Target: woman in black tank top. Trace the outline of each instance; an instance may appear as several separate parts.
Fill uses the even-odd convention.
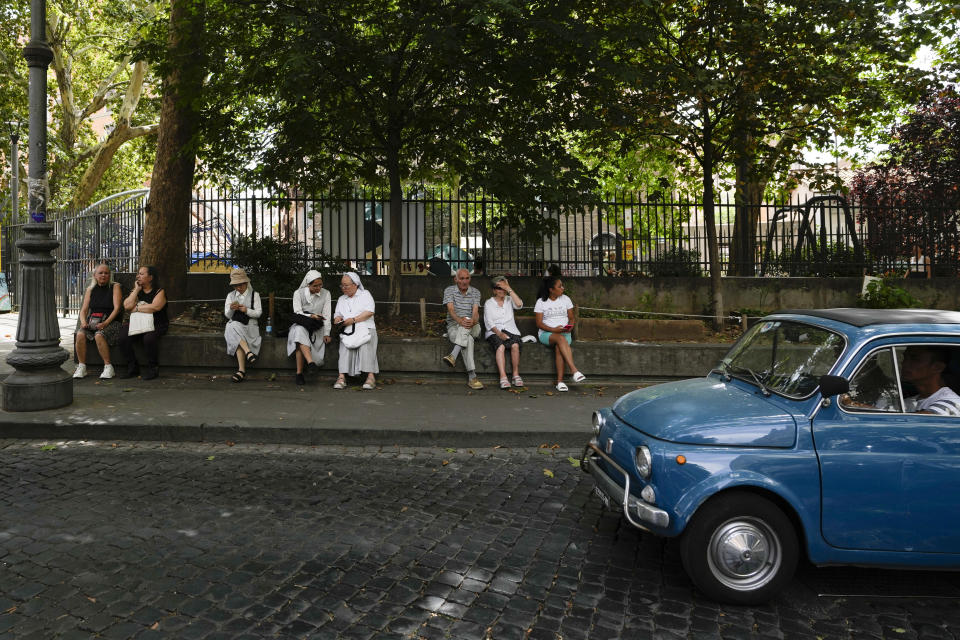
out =
[[[104,368],[100,378],[105,379],[113,378],[115,374],[111,360],[110,347],[117,344],[120,334],[120,319],[122,315],[120,284],[112,281],[109,266],[103,263],[98,265],[94,271],[94,281],[85,291],[75,334],[75,354],[78,365],[73,378],[83,378],[87,371],[86,363],[87,343],[93,340],[104,363]]]
[[[155,378],[159,375],[158,350],[159,338],[167,331],[169,324],[166,306],[167,302],[164,291],[157,285],[157,269],[152,266],[144,266],[139,269],[134,287],[123,303],[124,308],[129,312],[153,313],[154,329],[137,335],[129,336],[129,322],[124,323],[121,332],[121,346],[127,362],[127,377],[137,377],[140,373],[140,369],[133,346],[134,342],[142,340],[147,359],[147,369],[142,377],[145,381]]]

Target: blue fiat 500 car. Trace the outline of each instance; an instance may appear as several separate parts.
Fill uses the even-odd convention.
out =
[[[752,326],[707,377],[657,385],[629,393],[593,415],[594,436],[585,449],[582,466],[595,479],[595,493],[606,507],[620,511],[631,525],[660,536],[678,537],[683,566],[697,588],[716,600],[744,604],[766,601],[790,580],[802,552],[814,564],[913,568],[960,569],[960,399],[950,388],[960,388],[960,313],[934,310],[827,309],[778,312]]]

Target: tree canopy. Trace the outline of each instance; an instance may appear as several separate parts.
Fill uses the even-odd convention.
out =
[[[904,122],[890,130],[890,146],[883,160],[858,172],[853,181],[852,192],[861,206],[860,217],[868,226],[868,247],[875,255],[892,260],[911,253],[912,246],[919,246],[935,264],[950,264],[950,273],[955,273],[958,259],[957,250],[960,245],[960,133],[960,95],[956,88],[944,87],[932,91],[923,98],[917,107],[909,112]]]
[[[546,202],[555,208],[576,207],[592,194],[595,183],[585,164],[572,153],[564,135],[588,122],[594,92],[587,80],[595,35],[588,22],[592,3],[578,0],[557,0],[538,4],[509,0],[472,0],[457,2],[352,0],[338,3],[280,3],[253,0],[218,5],[209,36],[219,54],[212,62],[202,121],[202,158],[211,171],[227,175],[241,174],[249,182],[272,185],[295,184],[304,190],[343,189],[358,180],[388,185],[391,203],[390,274],[399,275],[401,238],[400,207],[404,183],[448,171],[462,176],[462,184],[505,197],[504,220],[523,223],[529,233],[541,232],[551,221],[531,212]],[[400,278],[391,278],[391,299],[399,300]]]
[[[115,191],[141,186],[148,176],[153,159],[153,148],[149,139],[156,131],[157,102],[150,90],[154,79],[146,62],[132,60],[131,52],[139,37],[139,27],[157,12],[157,3],[151,0],[73,0],[69,1],[53,0],[47,4],[47,37],[54,56],[49,69],[56,80],[48,85],[51,94],[50,129],[48,140],[50,202],[55,206],[80,207],[99,197]],[[0,27],[11,36],[0,42],[0,102],[7,119],[20,121],[25,135],[27,116],[27,68],[21,53],[22,46],[29,38],[29,0],[12,0],[0,14]],[[110,124],[99,137],[94,126],[94,119],[104,119]]]

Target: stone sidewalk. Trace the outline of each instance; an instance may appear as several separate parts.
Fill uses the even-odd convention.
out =
[[[291,377],[272,374],[235,385],[227,375],[187,374],[168,375],[146,382],[139,379],[101,381],[93,375],[74,383],[74,404],[57,410],[17,413],[0,411],[0,438],[40,438],[56,440],[147,440],[305,444],[483,446],[521,446],[558,443],[565,446],[584,445],[589,438],[591,413],[636,386],[571,385],[571,392],[560,394],[544,381],[517,391],[503,391],[489,386],[483,391],[470,391],[464,384],[428,379],[381,379],[376,390],[362,391],[357,380],[345,391],[332,390],[333,373],[325,372],[298,388]]]
[[[361,391],[358,379],[345,391],[333,391],[334,371],[323,370],[303,387],[295,386],[292,373],[251,370],[248,379],[240,385],[230,382],[230,372],[171,373],[161,368],[161,377],[155,380],[127,379],[98,380],[99,368],[93,368],[86,378],[74,382],[74,404],[57,410],[19,413],[0,411],[0,438],[37,438],[53,440],[133,440],[299,444],[483,446],[526,446],[546,443],[574,447],[583,445],[589,438],[591,413],[641,384],[640,380],[618,378],[616,384],[592,378],[582,385],[571,384],[569,393],[556,393],[549,379],[527,377],[528,387],[503,392],[485,376],[486,390],[470,391],[461,376],[383,376],[375,391]],[[15,345],[16,314],[0,314],[0,377],[13,371],[4,360]],[[75,319],[60,318],[62,342],[70,351]],[[70,361],[63,366],[72,371]]]

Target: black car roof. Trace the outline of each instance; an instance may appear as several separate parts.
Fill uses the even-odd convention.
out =
[[[841,322],[859,327],[880,324],[960,324],[960,312],[930,309],[876,309],[854,308],[834,308],[830,309],[777,310],[776,314],[792,314],[813,316]]]

